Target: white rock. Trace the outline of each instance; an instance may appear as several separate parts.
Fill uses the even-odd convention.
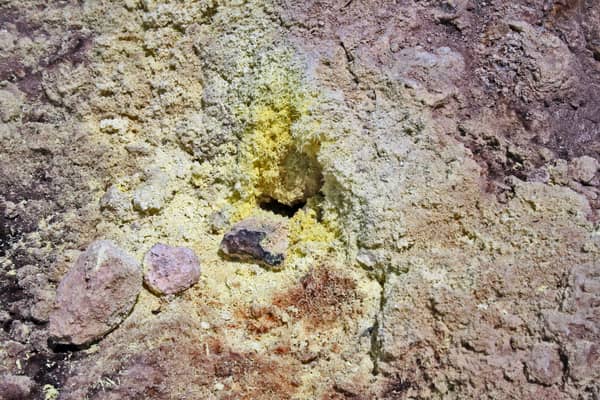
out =
[[[129,129],[129,124],[128,120],[121,118],[113,118],[111,119],[104,119],[100,121],[100,130],[103,132],[113,134],[115,133],[120,134],[124,134]]]

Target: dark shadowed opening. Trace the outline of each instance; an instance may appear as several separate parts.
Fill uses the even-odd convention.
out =
[[[302,208],[306,205],[306,201],[302,201],[289,205],[284,204],[270,197],[266,197],[259,202],[259,207],[264,210],[269,211],[282,216],[290,218],[294,216],[296,212]]]

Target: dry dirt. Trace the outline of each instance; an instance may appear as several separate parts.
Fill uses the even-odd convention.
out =
[[[0,399],[600,399],[600,39],[600,3],[594,0],[349,0],[331,1],[253,0],[82,0],[26,1],[0,1]],[[131,314],[119,327],[91,347],[49,346],[48,326],[58,284],[88,244],[97,239],[113,240],[138,261],[156,243],[193,248],[201,262],[201,282],[177,296],[157,297],[144,287]],[[223,258],[218,249],[224,233],[243,218],[273,214],[288,221],[289,245],[282,270]]]

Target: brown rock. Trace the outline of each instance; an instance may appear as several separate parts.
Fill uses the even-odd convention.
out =
[[[132,310],[142,285],[142,276],[139,263],[110,241],[100,240],[90,244],[86,251],[80,256],[73,267],[62,280],[58,288],[56,298],[56,308],[50,316],[49,333],[52,344],[84,346],[100,339],[118,326]]]
[[[538,383],[549,386],[560,382],[562,378],[562,364],[557,350],[553,345],[545,343],[539,343],[534,346],[526,363],[529,380]]]
[[[194,252],[190,249],[185,247],[174,247],[159,243],[155,245],[149,250],[145,256],[144,261],[145,272],[144,277],[144,282],[150,290],[158,295],[171,294],[175,294],[185,290],[197,283],[200,276],[200,264],[198,259]]]
[[[34,385],[34,382],[28,376],[22,376],[6,374],[0,377],[0,399],[5,400],[19,400],[29,398]]]
[[[222,253],[228,257],[239,260],[244,261],[256,262],[272,268],[279,268],[283,265],[288,245],[287,228],[283,219],[262,217],[251,217],[240,222],[234,225],[229,232],[225,234],[220,246]]]
[[[600,345],[589,341],[579,340],[567,345],[569,371],[570,377],[581,383],[586,384],[600,380]]]

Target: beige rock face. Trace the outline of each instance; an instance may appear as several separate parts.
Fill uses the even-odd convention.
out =
[[[112,242],[100,240],[92,243],[78,259],[73,267],[62,280],[57,290],[56,301],[56,309],[50,316],[49,329],[50,341],[57,345],[65,345],[84,346],[100,339],[119,325],[131,311],[141,288],[142,278],[139,263],[120,249]]]
[[[25,1],[0,1],[0,323],[0,375],[30,377],[30,396],[42,398],[45,385],[52,385],[64,399],[588,399],[600,394],[598,310],[600,179],[599,173],[600,3],[593,1],[502,0],[404,1],[263,0]],[[194,252],[202,262],[202,275],[176,296],[158,297],[141,288],[138,261],[157,243],[172,243]],[[47,346],[49,335],[72,350],[103,338],[88,351],[61,352]],[[78,259],[79,251],[97,237],[118,243],[91,248]],[[63,308],[52,309],[55,292]]]

